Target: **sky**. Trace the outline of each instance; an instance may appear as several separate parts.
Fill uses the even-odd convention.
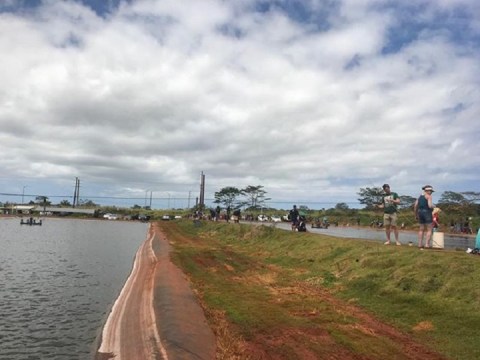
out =
[[[0,0],[0,202],[26,202],[38,196],[48,196],[51,202],[72,201],[76,179],[80,179],[80,199],[123,206],[152,204],[153,208],[193,206],[199,194],[201,173],[205,174],[205,196],[207,205],[223,187],[264,186],[268,207],[289,208],[296,203],[313,209],[330,208],[341,202],[358,208],[358,190],[388,183],[397,194],[418,197],[424,184],[432,184],[437,200],[444,191],[480,191],[480,2],[476,0],[205,0],[189,1],[167,0]]]

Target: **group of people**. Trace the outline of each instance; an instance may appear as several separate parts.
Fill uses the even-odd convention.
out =
[[[435,207],[433,203],[432,196],[434,190],[431,185],[426,185],[422,187],[422,194],[415,200],[414,209],[415,216],[419,224],[418,241],[418,247],[421,249],[431,247],[432,233],[434,226],[438,227],[438,215],[439,209],[434,211]],[[381,204],[377,206],[384,209],[383,223],[385,227],[387,241],[383,244],[387,245],[391,244],[391,234],[393,230],[396,245],[400,246],[399,235],[397,224],[397,208],[400,203],[400,199],[397,193],[391,191],[389,184],[385,184],[382,186],[384,193]]]
[[[434,207],[432,196],[434,190],[431,185],[426,185],[422,187],[422,194],[415,200],[414,209],[415,216],[419,224],[418,241],[418,247],[421,249],[431,247],[432,233],[433,229],[438,228],[439,223],[438,216],[440,209]],[[384,213],[383,218],[383,226],[385,227],[386,239],[385,245],[389,245],[392,243],[391,234],[393,232],[396,245],[402,245],[399,239],[399,231],[397,226],[398,214],[398,206],[400,203],[400,197],[396,192],[392,192],[389,184],[382,185],[383,194],[381,203],[376,205],[380,208],[383,208]],[[303,220],[295,204],[289,215],[292,226],[292,230],[297,231],[306,231],[304,218]]]

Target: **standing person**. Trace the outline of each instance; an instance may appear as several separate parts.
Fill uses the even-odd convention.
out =
[[[226,210],[226,221],[229,222],[231,214],[231,209],[229,205]]]
[[[291,210],[290,211],[290,218],[292,225],[291,224],[293,232],[296,229],[298,222],[299,213],[297,208],[296,205],[293,205],[293,209]]]
[[[384,209],[383,225],[385,226],[386,237],[387,241],[383,244],[389,245],[391,241],[391,231],[393,230],[395,238],[396,245],[400,246],[401,244],[399,240],[399,234],[397,226],[397,206],[400,202],[398,194],[394,192],[391,192],[389,184],[385,184],[382,186],[384,193],[382,199],[382,203],[377,206]]]
[[[423,192],[416,201],[414,205],[414,210],[416,218],[419,224],[418,241],[418,247],[423,250],[423,244],[422,246],[424,235],[425,237],[425,247],[428,248],[430,247],[430,242],[432,234],[433,212],[434,207],[432,199],[432,194],[434,191],[432,185],[426,185],[422,188]]]

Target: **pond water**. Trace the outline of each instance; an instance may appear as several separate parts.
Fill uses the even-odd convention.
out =
[[[95,343],[112,305],[131,271],[135,253],[147,236],[148,223],[92,220],[44,219],[42,226],[20,225],[20,218],[0,218],[0,360],[69,359],[92,359]]]

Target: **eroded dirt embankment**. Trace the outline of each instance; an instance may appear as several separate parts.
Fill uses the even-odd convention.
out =
[[[169,242],[156,224],[150,224],[148,236],[137,252],[132,271],[115,303],[104,327],[100,345],[95,356],[96,360],[113,359],[117,360],[172,359],[215,359],[215,338],[206,321],[202,310],[195,298],[183,273],[169,261]]]

